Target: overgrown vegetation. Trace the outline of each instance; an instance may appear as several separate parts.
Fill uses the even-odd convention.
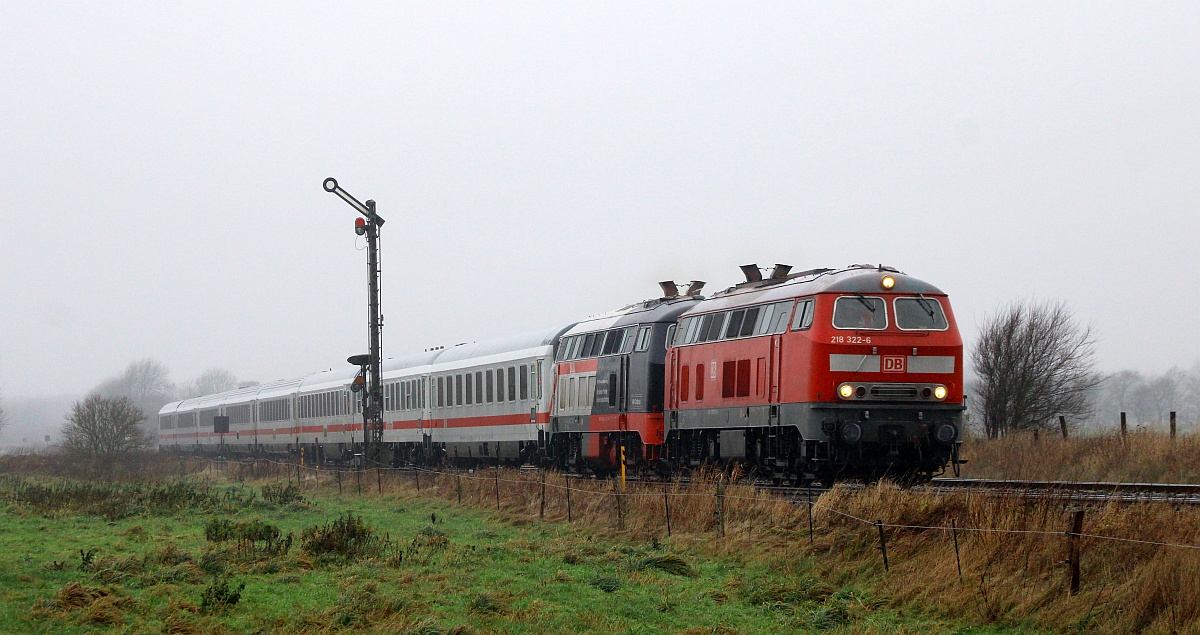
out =
[[[1156,545],[1083,538],[1081,593],[1069,595],[1063,558],[1069,505],[1061,500],[1024,501],[890,486],[836,489],[820,497],[809,547],[807,507],[771,497],[735,478],[718,500],[715,472],[668,486],[672,534],[667,538],[663,486],[629,483],[621,497],[619,517],[611,483],[571,478],[571,523],[566,523],[565,478],[549,474],[543,502],[539,474],[507,470],[500,475],[501,512],[497,513],[493,475],[423,476],[421,492],[402,474],[370,475],[370,491],[338,498],[337,477],[321,472],[299,479],[306,505],[268,503],[258,497],[262,485],[207,484],[216,491],[254,500],[235,509],[136,514],[111,521],[11,493],[33,478],[1,480],[8,533],[0,536],[0,570],[31,572],[27,580],[6,578],[0,629],[78,632],[98,628],[159,632],[521,632],[797,632],[871,633],[960,631],[966,623],[984,625],[975,632],[1058,630],[1098,632],[1187,631],[1200,625],[1200,606],[1188,596],[1189,581],[1200,573],[1200,555]],[[1200,544],[1200,511],[1152,505],[1111,506],[1087,511],[1084,532],[1167,543]],[[269,553],[262,545],[295,534],[300,548]],[[884,573],[875,521],[883,521],[891,570]],[[959,529],[956,559],[951,524]]]
[[[1055,434],[1043,433],[1036,438],[1031,434],[1014,434],[995,440],[969,439],[963,448],[962,456],[970,461],[963,469],[963,477],[1025,480],[1200,483],[1200,435],[1188,434],[1171,438],[1167,433],[1132,431],[1124,438],[1117,433],[1102,435],[1072,436],[1065,440]]]

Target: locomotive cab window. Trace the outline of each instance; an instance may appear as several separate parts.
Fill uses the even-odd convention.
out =
[[[833,327],[840,329],[873,330],[882,330],[887,328],[888,323],[886,311],[886,304],[882,298],[855,295],[838,297],[835,302],[833,318]]]
[[[917,330],[944,331],[948,329],[948,322],[938,299],[921,296],[917,297],[899,297],[894,299],[894,309],[897,326],[902,330]]]

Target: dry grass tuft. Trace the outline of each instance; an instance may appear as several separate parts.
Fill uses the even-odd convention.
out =
[[[1021,433],[994,440],[972,438],[963,446],[963,457],[970,461],[963,469],[963,477],[1026,480],[1104,481],[1200,483],[1200,435],[1181,435],[1173,439],[1167,434],[1140,430],[1122,438],[1119,434],[1071,437],[1066,439],[1045,431],[1036,442],[1032,434]]]

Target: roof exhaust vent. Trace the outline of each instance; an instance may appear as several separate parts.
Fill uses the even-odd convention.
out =
[[[780,280],[785,278],[791,270],[791,265],[780,264],[776,264],[770,275],[770,280]]]
[[[700,281],[694,280],[689,283],[688,288],[686,295],[688,297],[696,297],[700,292],[706,284],[705,281]]]
[[[762,274],[757,264],[749,264],[740,266],[740,268],[746,278],[746,282],[758,282],[762,280]]]
[[[677,286],[674,281],[664,281],[658,282],[663,292],[663,298],[671,298],[678,297],[679,291]]]

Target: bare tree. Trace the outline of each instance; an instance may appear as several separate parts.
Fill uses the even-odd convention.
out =
[[[205,371],[195,379],[183,385],[178,393],[181,398],[197,397],[231,390],[242,387],[245,382],[240,382],[232,372],[223,368],[212,368]]]
[[[1079,325],[1065,304],[1021,301],[1004,308],[983,323],[979,338],[971,354],[971,360],[979,380],[977,391],[981,403],[980,412],[987,435],[994,438],[1012,430],[1048,427],[1061,415],[1075,420],[1087,417],[1092,410],[1087,394],[1102,381],[1094,369],[1093,335],[1090,327]]]
[[[149,358],[144,358],[129,364],[121,373],[102,382],[93,392],[105,397],[116,398],[126,397],[143,412],[145,421],[144,430],[153,436],[157,430],[157,414],[161,407],[175,399],[176,388],[170,380],[170,373],[166,366],[156,360]]]
[[[145,448],[150,442],[141,425],[146,415],[127,397],[109,398],[93,393],[83,400],[74,403],[62,429],[63,446],[65,450],[90,458],[109,460]]]

